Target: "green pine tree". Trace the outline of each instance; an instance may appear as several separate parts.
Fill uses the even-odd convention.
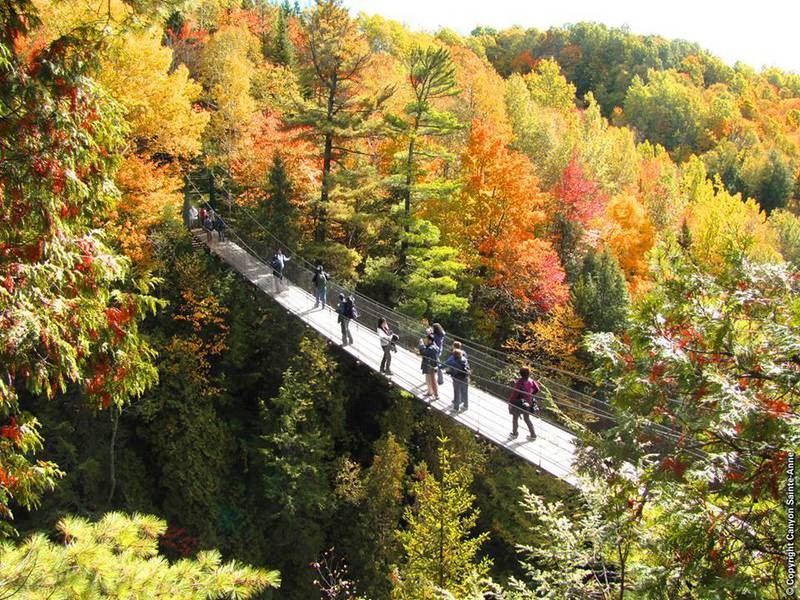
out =
[[[266,196],[260,205],[256,215],[258,222],[264,224],[269,230],[278,234],[284,242],[293,248],[300,238],[298,224],[300,215],[294,203],[294,187],[288,176],[285,163],[280,154],[276,154],[269,172],[265,190]],[[269,239],[264,241],[273,242]]]
[[[576,312],[580,315],[589,331],[598,332],[618,332],[624,328],[628,318],[630,301],[623,273],[615,257],[606,248],[601,253],[591,249],[584,258],[582,269],[577,281],[573,287],[572,294],[573,302]]]
[[[354,151],[353,143],[374,131],[377,124],[370,121],[372,114],[392,93],[394,89],[388,88],[377,95],[365,93],[358,80],[369,63],[371,53],[367,40],[340,0],[317,0],[304,23],[306,44],[300,49],[301,67],[301,79],[307,99],[289,120],[293,125],[307,127],[312,138],[322,144],[322,169],[320,196],[313,209],[314,232],[315,242],[325,242],[328,234],[328,216],[331,193],[334,188],[338,166],[345,157]]]
[[[433,104],[435,100],[458,94],[455,76],[455,69],[447,49],[433,46],[422,48],[416,45],[408,55],[405,61],[414,100],[405,107],[402,116],[391,116],[387,118],[392,129],[398,134],[408,137],[408,144],[402,167],[403,181],[401,190],[404,203],[404,230],[408,235],[411,225],[411,213],[417,175],[417,161],[422,150],[425,139],[451,133],[459,128],[459,124],[455,116],[448,112],[437,110]],[[405,269],[408,244],[404,239],[401,246],[400,261],[401,270]],[[452,192],[452,189],[439,190],[444,193]],[[437,186],[432,186],[428,183],[426,187],[430,190]],[[431,152],[426,152],[426,156],[431,156]]]
[[[318,340],[304,339],[284,374],[283,383],[277,396],[261,405],[261,422],[265,431],[260,440],[257,461],[262,483],[262,492],[267,514],[265,526],[272,541],[271,546],[282,562],[278,565],[285,574],[287,583],[291,574],[292,591],[298,591],[298,597],[312,589],[311,572],[307,567],[323,548],[325,515],[332,509],[333,493],[331,472],[333,461],[334,435],[341,435],[344,428],[343,402],[337,391],[339,386],[336,365],[324,352],[324,347]]]
[[[439,477],[429,471],[423,462],[417,470],[410,490],[416,503],[403,512],[407,528],[397,533],[404,551],[404,559],[394,572],[393,598],[415,600],[436,598],[443,590],[460,599],[473,591],[476,583],[487,575],[491,564],[489,558],[478,559],[478,551],[489,535],[485,532],[470,538],[480,513],[473,505],[475,498],[470,489],[474,475],[467,467],[454,467],[454,457],[447,438],[439,438],[438,460]]]
[[[278,14],[273,29],[273,35],[269,50],[269,57],[277,63],[289,67],[293,67],[295,60],[295,51],[289,36],[289,20],[292,13],[292,9],[287,0],[279,6]]]
[[[219,552],[215,550],[201,552],[193,559],[184,559],[171,563],[157,553],[159,537],[166,532],[166,523],[154,516],[134,514],[130,516],[115,512],[106,514],[96,523],[77,517],[66,517],[57,524],[60,541],[54,544],[45,534],[37,533],[20,543],[0,542],[0,597],[6,598],[66,600],[72,598],[143,598],[183,600],[226,598],[249,598],[268,588],[280,586],[280,578],[277,572],[254,568],[233,562],[223,563]]]

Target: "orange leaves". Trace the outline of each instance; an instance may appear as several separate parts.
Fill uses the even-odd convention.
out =
[[[510,139],[502,129],[498,130],[491,122],[475,119],[473,123],[467,145],[462,156],[464,179],[459,219],[454,219],[449,215],[452,227],[463,227],[457,236],[469,241],[483,256],[492,254],[497,244],[532,237],[534,227],[544,221],[544,214],[541,209],[543,202],[532,165],[526,156],[507,147]]]
[[[261,191],[252,188],[265,185],[276,154],[281,156],[297,193],[298,198],[311,196],[319,181],[321,160],[313,144],[301,136],[305,133],[304,128],[287,129],[284,125],[280,113],[265,112],[257,116],[239,144],[231,164],[231,172],[235,180],[243,186],[251,188],[242,195],[246,201],[253,201],[261,196]]]
[[[493,272],[488,283],[504,292],[525,311],[537,307],[546,312],[567,301],[569,297],[569,289],[566,283],[566,276],[557,254],[549,241],[534,238],[520,241],[503,241],[496,246],[494,254],[486,260]]]
[[[169,165],[161,166],[134,154],[124,159],[117,174],[117,184],[124,195],[117,206],[118,217],[116,227],[116,235],[125,254],[136,263],[147,265],[151,255],[151,249],[147,240],[147,235],[150,229],[162,221],[167,211],[181,206],[182,197],[180,192],[182,185],[178,168]]]
[[[121,341],[124,337],[126,332],[123,328],[133,317],[133,304],[129,304],[126,306],[121,308],[115,307],[110,307],[105,310],[106,319],[113,334],[115,342]]]
[[[21,429],[12,415],[9,420],[9,424],[0,427],[0,437],[10,440],[13,444],[19,442],[22,436]]]
[[[175,321],[184,322],[190,326],[196,336],[189,342],[193,347],[193,352],[197,355],[199,360],[205,360],[208,356],[221,354],[227,349],[226,340],[228,329],[224,319],[227,309],[219,304],[218,299],[212,296],[197,298],[192,290],[183,291],[182,297],[184,302],[181,307],[180,313],[173,317]]]
[[[450,243],[468,244],[492,272],[488,283],[501,290],[526,309],[536,305],[546,311],[558,304],[565,302],[568,296],[564,273],[559,260],[550,243],[535,236],[535,228],[544,222],[543,199],[529,159],[520,153],[508,148],[509,137],[502,128],[498,130],[491,122],[475,119],[462,159],[464,170],[464,183],[457,216],[451,213],[438,220],[447,221],[443,228],[450,233]]]

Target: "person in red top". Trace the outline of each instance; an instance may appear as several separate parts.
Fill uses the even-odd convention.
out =
[[[530,370],[526,367],[522,367],[519,371],[520,378],[516,382],[509,398],[509,412],[512,416],[512,431],[509,438],[515,439],[518,435],[518,421],[520,416],[522,416],[530,432],[528,438],[531,440],[536,439],[536,434],[530,418],[530,414],[536,407],[534,395],[540,392],[540,388],[539,383],[530,378]]]

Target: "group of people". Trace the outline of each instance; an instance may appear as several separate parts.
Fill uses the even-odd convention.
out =
[[[220,242],[225,241],[225,235],[226,223],[213,208],[206,209],[205,207],[198,208],[191,206],[189,210],[189,218],[191,227],[200,226],[206,233],[206,239],[207,243],[211,243],[214,231],[218,231],[218,239]]]
[[[471,370],[467,353],[458,340],[454,342],[450,356],[442,364],[441,359],[446,334],[442,326],[435,322],[423,338],[420,338],[418,349],[422,357],[421,370],[425,376],[427,389],[425,396],[438,400],[438,386],[443,383],[442,366],[446,369],[451,378],[453,386],[453,409],[457,412],[467,410],[469,405],[468,394]],[[536,439],[536,435],[530,416],[534,412],[538,412],[538,405],[535,397],[541,390],[539,383],[531,377],[529,368],[524,367],[519,370],[519,378],[515,383],[508,401],[509,412],[512,417],[512,431],[509,437],[513,439],[518,438],[518,424],[521,416],[529,430],[528,440]]]
[[[419,340],[418,350],[421,357],[421,370],[425,377],[426,390],[424,397],[439,401],[439,386],[444,383],[444,372],[450,375],[453,386],[453,411],[458,412],[469,410],[469,388],[471,369],[467,353],[458,340],[453,343],[450,355],[443,362],[441,358],[445,346],[446,332],[440,323],[434,323]],[[518,437],[518,422],[523,419],[529,431],[528,439],[537,439],[530,415],[538,410],[535,396],[540,392],[541,388],[538,382],[532,378],[528,367],[519,369],[519,377],[516,381],[508,401],[508,408],[512,418],[512,431],[509,437],[513,439]],[[393,332],[387,318],[379,317],[376,330],[382,352],[380,372],[388,376],[394,375],[391,370],[392,355],[397,352],[398,335]],[[342,346],[353,345],[353,338],[350,328],[350,322],[358,317],[354,296],[340,293],[336,310],[341,330]],[[318,263],[312,277],[312,289],[315,300],[314,308],[327,307],[327,287],[330,277],[322,265]],[[276,294],[284,288],[284,269],[290,258],[279,248],[271,261]]]

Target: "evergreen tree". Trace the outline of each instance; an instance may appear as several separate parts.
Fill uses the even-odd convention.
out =
[[[641,492],[630,481],[621,480],[615,486],[600,484],[583,487],[580,494],[582,503],[576,510],[568,510],[561,501],[550,502],[523,487],[523,509],[534,521],[531,531],[538,543],[517,546],[525,579],[511,578],[510,586],[516,593],[509,596],[515,600],[582,598],[596,598],[604,600],[623,599],[627,585],[632,587],[629,571],[632,549],[646,537],[647,533],[641,526],[640,498]]]
[[[391,565],[398,561],[401,549],[397,536],[396,528],[401,516],[404,490],[404,480],[409,458],[407,449],[390,433],[375,444],[375,452],[372,464],[367,471],[364,478],[364,500],[359,527],[365,538],[361,546],[359,559],[362,566],[361,586],[370,598],[388,597],[389,581],[386,575],[389,571]]]
[[[289,20],[292,13],[292,9],[286,0],[279,7],[278,12],[273,29],[273,36],[269,51],[270,57],[277,63],[289,67],[293,66],[295,59],[295,51],[289,36]]]
[[[585,256],[581,272],[573,288],[573,303],[576,311],[581,317],[589,331],[600,332],[615,332],[623,330],[627,321],[630,301],[624,276],[615,257],[606,248],[600,253],[592,249]]]
[[[390,96],[393,90],[388,89],[377,95],[367,96],[359,85],[359,79],[370,61],[370,51],[366,39],[340,0],[317,0],[304,22],[306,44],[301,49],[302,66],[301,75],[308,100],[298,107],[298,112],[290,119],[294,125],[309,128],[311,134],[322,143],[322,166],[320,196],[314,207],[313,215],[315,242],[325,242],[328,232],[328,215],[330,195],[334,185],[334,167],[352,150],[351,143],[367,135],[371,129],[368,117]]]
[[[459,292],[459,279],[466,269],[466,265],[460,259],[459,252],[456,248],[440,245],[440,232],[436,226],[427,221],[413,218],[409,233],[404,235],[403,240],[407,242],[408,252],[408,275],[400,280],[403,299],[399,306],[400,311],[416,317],[427,317],[432,320],[451,324],[465,314],[469,307],[469,299]]]
[[[203,541],[217,545],[221,543],[218,524],[219,508],[228,490],[227,475],[232,468],[236,446],[227,422],[221,418],[220,404],[225,390],[213,368],[214,363],[227,349],[226,311],[212,290],[203,290],[203,279],[210,274],[202,268],[194,273],[196,279],[190,283],[192,289],[182,289],[172,319],[176,332],[164,341],[158,361],[160,384],[145,396],[133,410],[139,424],[139,434],[149,445],[149,452],[158,457],[157,475],[163,509],[170,520],[188,528]]]
[[[757,174],[755,182],[747,186],[748,193],[756,198],[762,209],[769,215],[773,210],[785,207],[792,194],[794,186],[794,179],[792,170],[779,151],[773,149],[767,154]]]
[[[438,463],[439,478],[430,472],[424,462],[417,468],[410,490],[416,503],[403,512],[407,528],[397,533],[404,550],[404,561],[395,569],[393,598],[413,600],[432,599],[445,590],[459,599],[473,590],[476,582],[487,575],[491,562],[487,559],[477,559],[478,551],[489,535],[485,532],[470,538],[480,512],[473,507],[474,497],[470,490],[474,474],[465,466],[454,467],[454,457],[447,438],[439,438]]]
[[[411,226],[412,201],[417,177],[416,163],[426,137],[446,135],[457,129],[459,124],[455,116],[447,112],[437,110],[433,101],[458,94],[455,76],[455,69],[447,49],[433,46],[422,48],[416,45],[407,56],[405,61],[414,100],[405,107],[402,117],[388,117],[389,124],[395,132],[408,137],[407,151],[404,159],[402,195],[404,202],[404,232],[408,233]],[[404,239],[401,246],[400,261],[401,270],[405,270],[407,243]],[[435,187],[428,183],[425,188],[430,192]],[[440,193],[452,192],[452,189],[443,189]]]
[[[265,431],[259,442],[258,470],[261,474],[263,497],[267,505],[266,527],[272,541],[271,546],[281,561],[279,566],[292,586],[288,593],[297,591],[304,598],[311,587],[311,573],[307,566],[320,552],[324,539],[323,520],[318,519],[332,508],[333,493],[331,482],[333,439],[331,432],[343,431],[342,399],[337,393],[338,386],[335,363],[327,356],[316,340],[304,339],[284,375],[283,383],[276,398],[262,403],[261,421]]]
[[[259,222],[264,224],[270,231],[277,232],[288,245],[294,248],[300,237],[298,224],[300,220],[299,213],[294,202],[294,188],[286,170],[286,165],[280,154],[276,154],[269,172],[265,191],[267,196],[260,205],[256,215]]]
[[[44,534],[35,534],[16,546],[8,541],[0,543],[0,597],[47,598],[54,600],[73,598],[167,598],[179,600],[238,598],[249,598],[268,588],[280,586],[280,578],[277,572],[253,568],[233,562],[223,563],[219,552],[215,550],[200,552],[194,560],[184,559],[171,563],[158,554],[159,537],[166,532],[166,523],[153,516],[109,513],[95,523],[76,517],[66,517],[58,523],[57,530],[62,541],[53,544]]]
[[[569,282],[574,283],[580,274],[583,254],[581,247],[584,231],[582,226],[576,221],[568,219],[562,212],[557,212],[553,220],[553,228],[555,236],[554,247],[558,254]]]

